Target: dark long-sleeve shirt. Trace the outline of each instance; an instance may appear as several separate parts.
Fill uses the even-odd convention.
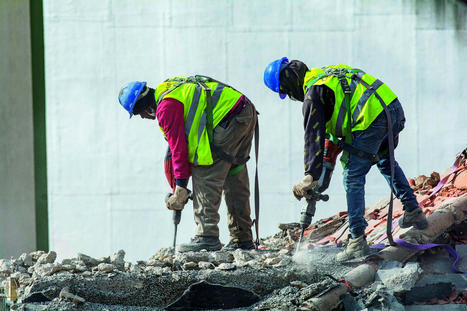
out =
[[[325,85],[316,85],[309,88],[306,93],[302,108],[304,119],[304,128],[305,132],[304,139],[305,143],[304,148],[304,153],[305,175],[311,175],[314,180],[318,180],[322,171],[324,145],[326,130],[325,126],[326,122],[330,120],[334,110],[335,97],[333,91]]]

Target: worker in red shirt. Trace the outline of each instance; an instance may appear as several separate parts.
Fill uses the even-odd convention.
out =
[[[252,238],[249,197],[250,197],[248,172],[245,164],[249,158],[252,140],[257,121],[257,113],[255,107],[246,96],[225,84],[207,77],[197,76],[193,77],[177,77],[169,79],[152,88],[144,82],[131,82],[120,91],[119,98],[120,103],[131,115],[139,115],[144,119],[157,120],[160,128],[168,142],[172,157],[173,174],[175,181],[173,195],[166,201],[167,208],[173,210],[182,210],[188,199],[187,182],[192,175],[194,218],[196,225],[195,236],[190,243],[180,244],[178,248],[179,252],[207,250],[214,251],[221,249],[218,226],[219,218],[218,210],[221,202],[222,192],[224,192],[227,208],[230,242],[223,248],[227,250],[242,249],[254,249],[254,244]]]

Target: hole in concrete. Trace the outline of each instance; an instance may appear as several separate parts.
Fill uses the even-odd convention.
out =
[[[52,300],[53,299],[48,298],[43,292],[36,292],[27,296],[27,297],[22,300],[23,303],[37,303],[48,302]]]
[[[250,306],[260,300],[259,297],[252,292],[241,288],[225,286],[217,284],[213,284],[203,281],[191,285],[180,297],[166,308],[168,310],[198,310],[221,309],[227,309]]]

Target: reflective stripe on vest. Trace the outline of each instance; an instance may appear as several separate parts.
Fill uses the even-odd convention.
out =
[[[344,97],[341,102],[339,111],[336,123],[335,131],[335,135],[339,137],[343,137],[344,136],[342,132],[344,132],[342,130],[345,118],[347,114],[347,106],[345,103],[345,97]],[[352,99],[358,83],[357,80],[353,79],[352,78],[350,86],[351,92],[349,98]]]
[[[206,111],[204,111],[201,117],[198,129],[198,146],[195,151],[195,155],[193,163],[198,166],[198,153],[197,153],[199,145],[200,140],[205,127],[206,127],[206,121],[207,115]],[[219,84],[214,91],[211,98],[212,106],[213,111],[218,102],[225,85],[221,84]],[[199,96],[196,103],[192,102],[192,106],[196,105],[198,108]],[[187,131],[187,123],[185,123],[185,134]],[[191,123],[188,128],[188,129],[191,128]],[[201,88],[199,85],[197,87]]]
[[[166,98],[173,98],[184,104],[184,129],[188,150],[188,158],[189,162],[197,165],[211,165],[213,161],[208,135],[206,129],[207,116],[206,111],[206,93],[201,85],[197,83],[194,77],[178,77],[164,81],[156,87],[155,97],[159,103]],[[214,82],[202,81],[211,91],[211,104],[213,112],[213,128],[217,125],[239,100],[242,94],[235,90],[219,82]]]
[[[305,91],[313,85],[327,85],[334,93],[335,97],[334,110],[330,120],[326,124],[326,131],[329,133],[338,137],[345,137],[348,131],[347,126],[347,121],[348,115],[345,100],[344,92],[337,76],[331,72],[336,69],[340,74],[344,74],[351,90],[350,98],[351,120],[351,127],[350,131],[364,130],[373,122],[383,109],[379,101],[373,93],[377,92],[387,106],[397,97],[386,84],[360,70],[344,65],[338,65],[321,68],[311,68],[306,74],[304,82],[304,87]]]

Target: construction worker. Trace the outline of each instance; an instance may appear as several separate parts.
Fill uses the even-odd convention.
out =
[[[172,156],[173,173],[175,178],[175,187],[172,195],[166,202],[167,208],[173,210],[182,210],[188,199],[187,182],[192,175],[194,215],[196,225],[195,236],[189,243],[179,245],[179,252],[207,250],[214,251],[221,249],[218,226],[219,218],[218,210],[221,202],[222,190],[224,192],[227,208],[230,242],[223,248],[227,250],[242,249],[254,249],[252,238],[249,197],[250,196],[248,172],[245,164],[248,160],[257,119],[256,109],[247,97],[224,83],[202,76],[193,77],[176,77],[165,81],[153,88],[147,86],[145,82],[131,82],[119,92],[119,102],[129,112],[130,116],[137,115],[144,119],[157,120],[160,127],[168,143]]]
[[[365,233],[367,223],[364,218],[365,208],[364,191],[365,177],[373,164],[377,164],[378,169],[391,185],[391,162],[393,162],[393,192],[402,201],[405,213],[398,223],[403,228],[414,226],[419,229],[427,228],[426,217],[418,205],[416,198],[401,168],[391,155],[393,151],[392,144],[396,147],[399,133],[404,127],[405,119],[403,110],[397,97],[386,84],[360,70],[344,65],[331,66],[309,69],[303,62],[296,60],[289,61],[286,57],[270,62],[264,73],[264,83],[283,99],[288,95],[290,99],[303,102],[302,110],[304,118],[305,140],[305,179],[293,186],[293,193],[298,200],[307,196],[307,191],[317,185],[320,191],[326,190],[318,183],[327,163],[323,161],[323,154],[326,161],[334,161],[342,147],[344,151],[340,161],[344,164],[343,179],[346,196],[351,237],[345,250],[337,254],[337,260],[343,261],[366,255],[369,251]],[[390,127],[388,127],[387,113],[390,117]]]

